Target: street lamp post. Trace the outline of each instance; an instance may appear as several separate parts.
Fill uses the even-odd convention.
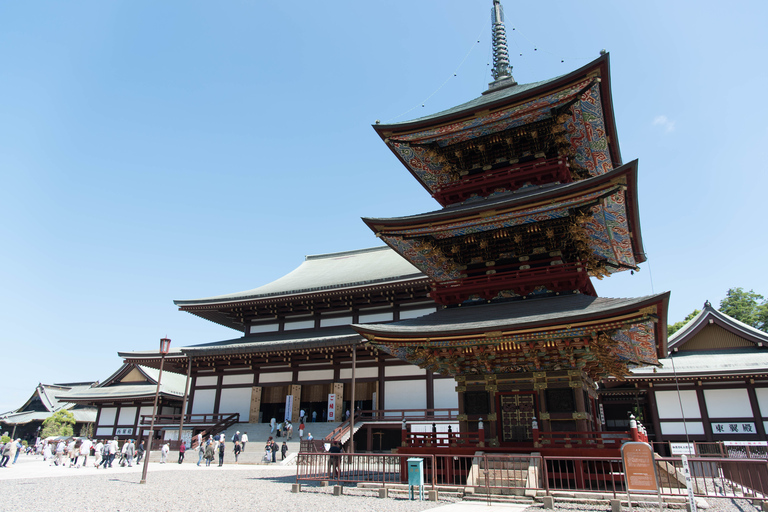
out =
[[[160,341],[160,351],[161,359],[157,383],[150,429],[148,435],[145,456],[140,484],[145,484],[150,456],[152,439],[154,435],[154,427],[160,388],[164,361],[165,356],[168,354],[171,340],[167,338],[162,338]]]

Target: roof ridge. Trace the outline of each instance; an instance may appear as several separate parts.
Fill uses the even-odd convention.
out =
[[[343,256],[365,253],[370,252],[374,252],[384,250],[393,250],[388,246],[384,245],[380,246],[362,249],[343,251],[335,253],[331,253],[312,255],[305,255],[305,261],[315,260],[322,259],[328,259]]]

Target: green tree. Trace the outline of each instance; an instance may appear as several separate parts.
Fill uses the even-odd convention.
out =
[[[48,418],[43,423],[43,428],[41,436],[44,438],[51,436],[73,436],[73,428],[76,422],[73,414],[66,410],[61,409]]]
[[[696,309],[692,312],[686,316],[684,320],[677,322],[673,324],[668,324],[668,336],[672,335],[679,330],[692,319],[702,311]]]
[[[740,287],[729,289],[725,298],[721,301],[719,311],[740,321],[746,324],[764,331],[768,332],[768,301],[764,300],[763,296],[751,290],[747,291]]]

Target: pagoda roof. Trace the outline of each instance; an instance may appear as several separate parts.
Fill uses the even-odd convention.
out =
[[[496,372],[535,371],[560,368],[564,365],[578,368],[585,367],[592,378],[614,375],[621,378],[633,367],[657,364],[658,358],[666,354],[666,319],[669,296],[668,292],[639,298],[603,298],[576,294],[445,309],[419,318],[386,324],[352,326],[370,342],[397,357],[431,370],[456,374],[464,372]]]
[[[599,211],[592,214],[589,229],[591,247],[597,255],[619,268],[635,268],[637,264],[646,260],[642,242],[637,199],[637,159],[604,174],[576,182],[525,187],[516,191],[470,200],[432,212],[396,218],[363,218],[364,222],[381,238],[411,260],[413,264],[438,282],[456,279],[462,274],[460,267],[435,263],[433,254],[419,250],[417,236],[431,236],[440,239],[517,226],[567,216],[571,209],[592,205],[600,205]]]
[[[475,99],[444,111],[405,122],[373,125],[376,131],[401,162],[432,195],[451,182],[440,161],[435,161],[426,151],[426,145],[435,143],[442,147],[512,128],[552,118],[559,110],[576,102],[581,115],[573,119],[566,135],[576,153],[574,161],[595,176],[622,164],[613,110],[610,82],[609,58],[608,53],[570,73],[550,79],[528,84],[518,84],[490,91]]]
[[[445,308],[433,313],[416,318],[385,324],[353,324],[352,327],[360,333],[403,338],[442,335],[454,335],[473,334],[499,330],[519,330],[567,324],[583,321],[599,320],[611,316],[661,302],[667,304],[669,292],[637,298],[610,298],[596,297],[583,294],[573,294],[464,307]]]
[[[271,299],[331,291],[340,292],[352,289],[426,278],[422,273],[389,247],[383,246],[373,248],[326,254],[306,256],[305,260],[299,267],[282,277],[265,285],[245,291],[191,300],[174,300],[174,304],[183,308],[191,306],[212,305],[221,305],[263,299]]]

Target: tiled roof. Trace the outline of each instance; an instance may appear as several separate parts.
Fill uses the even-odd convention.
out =
[[[712,307],[710,303],[706,302],[702,311],[671,336],[669,339],[669,347],[670,351],[683,345],[704,327],[712,323],[716,324],[738,336],[742,337],[755,343],[764,343],[768,346],[768,333],[759,330],[723,313]]]
[[[437,113],[402,122],[375,125],[376,131],[393,130],[401,130],[413,125],[427,123],[460,114],[467,113],[490,107],[497,103],[503,103],[507,104],[519,97],[527,97],[536,93],[536,89],[545,88],[560,81],[567,82],[577,77],[586,75],[592,69],[608,63],[609,58],[607,53],[578,69],[564,75],[540,81],[526,84],[518,84],[486,92],[481,96],[467,102]]]
[[[521,300],[497,304],[485,304],[476,306],[448,308],[417,318],[388,324],[366,325],[353,325],[357,330],[374,334],[413,335],[420,334],[477,332],[502,328],[521,328],[590,319],[626,309],[635,309],[649,303],[667,299],[668,293],[635,298],[605,298],[576,294],[554,297]]]
[[[304,262],[296,269],[275,281],[257,288],[240,292],[192,300],[177,300],[173,302],[179,306],[191,306],[205,304],[227,303],[235,301],[303,294],[326,290],[340,289],[395,282],[427,277],[388,246],[374,248],[312,256],[307,256]]]
[[[746,373],[768,373],[768,349],[756,348],[725,349],[705,351],[694,351],[678,352],[670,357],[659,360],[660,366],[655,369],[646,367],[632,370],[632,377],[665,377],[695,375],[701,375],[711,373],[723,374]]]

